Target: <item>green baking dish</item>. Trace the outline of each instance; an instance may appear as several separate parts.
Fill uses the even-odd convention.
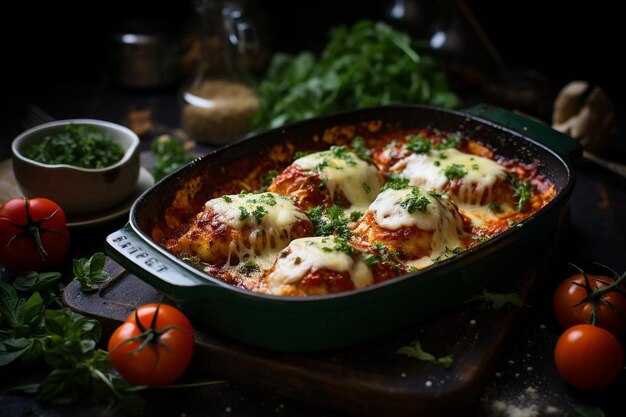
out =
[[[463,301],[487,285],[505,277],[527,265],[543,250],[572,192],[575,180],[571,160],[583,152],[576,141],[542,124],[495,107],[480,106],[461,112],[414,105],[392,105],[350,111],[304,121],[247,138],[201,157],[168,176],[145,192],[133,205],[128,225],[106,237],[106,250],[109,256],[133,273],[160,290],[181,307],[197,324],[259,347],[275,350],[297,352],[325,350],[356,343],[388,333]],[[288,141],[303,147],[328,129],[338,126],[350,126],[370,121],[382,121],[382,129],[412,128],[430,126],[449,131],[459,131],[486,144],[499,155],[528,163],[537,162],[540,172],[555,185],[558,194],[549,204],[515,227],[478,246],[423,270],[355,291],[324,296],[304,297],[282,297],[256,293],[235,287],[195,269],[160,247],[151,237],[152,227],[169,206],[182,185],[199,176],[214,176],[220,167],[252,155],[262,154],[276,144]]]

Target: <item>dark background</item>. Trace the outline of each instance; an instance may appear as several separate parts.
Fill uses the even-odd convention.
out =
[[[51,96],[72,98],[76,90],[109,73],[111,32],[123,21],[129,19],[159,18],[169,30],[193,30],[194,14],[190,1],[153,2],[144,0],[134,1],[112,1],[72,2],[14,2],[11,7],[14,11],[6,14],[2,34],[4,65],[2,104],[9,110],[2,112],[3,125],[13,120],[24,102],[44,102]],[[624,51],[620,43],[626,40],[623,20],[617,2],[584,2],[516,1],[467,0],[469,5],[509,67],[535,68],[549,77],[552,94],[568,81],[575,79],[586,79],[603,86],[613,100],[621,105],[623,101],[622,67],[618,64]],[[360,1],[348,0],[296,1],[248,0],[250,8],[256,7],[259,15],[266,20],[273,50],[296,52],[305,49],[318,50],[324,44],[329,27],[339,24],[350,24],[361,18],[383,19],[391,1]],[[432,24],[450,2],[422,1],[416,3],[423,10],[426,4],[430,9],[421,14],[427,26]]]

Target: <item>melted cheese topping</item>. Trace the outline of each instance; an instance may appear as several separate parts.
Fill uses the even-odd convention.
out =
[[[277,259],[274,268],[267,276],[267,288],[271,294],[279,295],[283,293],[283,286],[298,283],[311,269],[324,269],[339,272],[348,272],[355,288],[361,288],[373,284],[373,277],[370,270],[360,257],[353,257],[341,251],[334,249],[335,244],[333,237],[313,237],[293,240]]]
[[[452,179],[446,176],[446,172],[450,173],[456,171],[465,174],[459,175],[460,187],[456,196],[460,203],[471,204],[479,203],[487,193],[486,201],[490,201],[491,191],[498,179],[505,180],[507,176],[505,168],[490,159],[461,152],[455,149],[447,149],[439,151],[430,151],[426,153],[413,154],[396,163],[390,170],[408,179],[412,185],[417,185],[429,189],[443,191],[454,178],[454,173]]]
[[[229,254],[226,266],[230,265],[231,254],[236,254],[241,263],[245,258],[258,260],[261,268],[266,270],[270,267],[277,252],[287,246],[291,240],[291,226],[302,220],[309,221],[305,213],[295,205],[290,198],[278,194],[265,192],[267,193],[230,195],[210,200],[204,204],[216,213],[217,220],[235,230],[240,231],[247,226],[252,229],[248,236],[248,242],[237,240],[231,241],[229,245]],[[254,251],[260,238],[263,244],[261,254]],[[243,238],[246,234],[239,234]]]
[[[314,153],[295,160],[294,164],[305,170],[317,170],[333,198],[339,190],[343,194],[351,205],[348,209],[362,211],[366,209],[376,196],[382,186],[382,182],[376,167],[359,158],[356,154],[343,148],[335,148],[335,150]]]
[[[464,226],[462,218],[454,204],[449,201],[445,195],[440,196],[434,195],[418,187],[411,187],[398,190],[388,189],[379,194],[379,195],[369,208],[379,226],[388,230],[397,230],[403,227],[415,226],[420,230],[432,233],[431,252],[429,258],[439,259],[449,253],[451,255],[454,248],[461,247],[461,238]],[[424,210],[415,210],[411,213],[405,203],[411,199],[422,198],[428,202]]]

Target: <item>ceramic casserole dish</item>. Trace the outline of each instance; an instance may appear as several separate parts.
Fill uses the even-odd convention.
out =
[[[511,276],[534,260],[545,247],[572,192],[575,180],[571,160],[583,153],[580,145],[570,138],[542,124],[495,107],[481,106],[460,112],[413,105],[394,105],[355,110],[308,120],[252,136],[203,156],[168,176],[146,191],[133,205],[128,225],[106,237],[106,250],[111,257],[131,272],[154,286],[182,308],[197,324],[258,347],[284,351],[316,351],[354,344],[395,330],[463,301],[493,282]],[[448,131],[459,131],[468,137],[477,139],[503,157],[537,164],[540,173],[555,186],[557,193],[553,200],[521,223],[484,243],[427,268],[358,290],[322,296],[296,297],[275,296],[252,292],[228,284],[196,269],[169,253],[152,238],[152,230],[181,190],[202,188],[202,178],[213,184],[219,183],[223,170],[244,158],[261,157],[278,144],[291,143],[298,149],[305,149],[329,131],[374,121],[383,129],[416,128],[429,126]]]

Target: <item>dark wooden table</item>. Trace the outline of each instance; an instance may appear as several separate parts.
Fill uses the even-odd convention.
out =
[[[483,391],[476,409],[468,411],[467,416],[506,416],[521,408],[533,415],[563,415],[581,405],[599,406],[608,416],[624,415],[619,399],[626,389],[626,376],[622,375],[615,385],[602,393],[586,394],[566,388],[556,373],[552,358],[553,347],[561,331],[551,312],[551,298],[556,284],[573,272],[566,264],[573,262],[582,267],[593,269],[592,262],[600,262],[620,271],[626,270],[626,180],[595,166],[581,162],[577,167],[578,181],[571,201],[570,222],[556,257],[550,261],[550,268],[520,320]],[[171,391],[150,391],[145,393],[148,406],[146,415],[157,416],[318,416],[339,417],[343,414],[259,390],[243,384],[228,383],[209,387]],[[106,83],[73,87],[40,96],[37,104],[57,119],[84,117],[123,122],[129,110],[148,108],[152,110],[152,120],[158,123],[158,130],[178,127],[178,109],[174,91],[135,92],[112,89]],[[102,404],[61,405],[41,405],[31,398],[7,393],[6,388],[35,377],[41,372],[35,368],[19,366],[0,369],[0,416],[74,416],[123,415],[118,412],[109,413]],[[124,218],[92,228],[72,231],[72,249],[76,256],[86,256],[96,250],[102,250],[104,237],[124,224]],[[25,103],[13,102],[10,115],[0,129],[0,159],[9,158],[10,141],[24,128],[20,123]],[[624,112],[617,115],[622,138],[611,154],[612,160],[626,162]],[[148,149],[150,137],[142,140],[142,149]],[[203,378],[219,378],[219,375],[208,375]]]

